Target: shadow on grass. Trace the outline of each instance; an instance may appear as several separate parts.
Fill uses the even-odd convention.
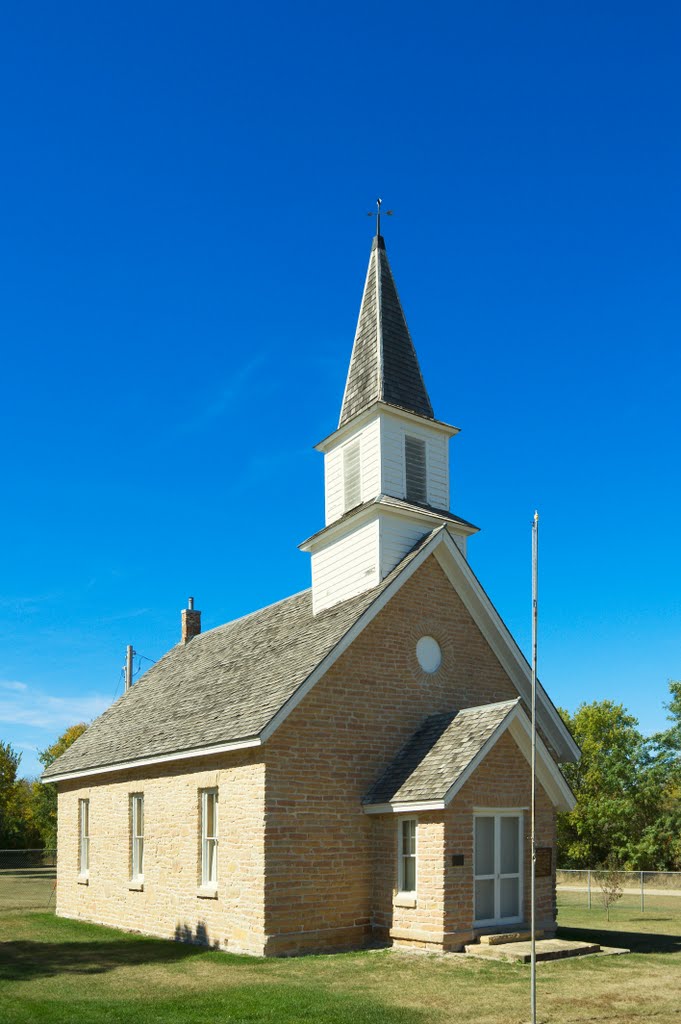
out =
[[[46,942],[23,940],[0,942],[0,981],[28,981],[41,977],[60,975],[84,975],[103,974],[121,967],[158,965],[177,962],[218,948],[218,943],[211,940],[204,922],[200,920],[194,929],[186,923],[175,926],[174,941],[135,935],[114,939],[90,942],[80,941]],[[230,955],[229,959],[232,963],[241,959]]]
[[[637,953],[661,953],[666,954],[681,953],[681,935],[659,934],[643,932],[612,930],[559,926],[557,930],[557,937],[568,940],[576,940],[597,942],[603,946],[610,946],[623,947]]]
[[[37,978],[68,974],[77,975],[103,974],[121,967],[155,965],[175,962],[207,952],[206,948],[194,947],[168,941],[132,942],[128,940],[101,942],[91,945],[81,942],[60,942],[56,943],[21,940],[0,943],[0,981],[30,981]]]

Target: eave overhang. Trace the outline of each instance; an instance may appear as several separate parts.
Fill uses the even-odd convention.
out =
[[[147,757],[61,773],[47,777],[41,776],[40,781],[45,784],[122,771],[189,759],[194,759],[239,750],[261,746],[263,742],[260,737],[253,737],[221,744],[154,755]]]
[[[333,541],[343,536],[349,531],[375,519],[379,513],[385,513],[423,523],[424,533],[444,525],[458,536],[470,536],[480,531],[475,525],[446,511],[407,503],[387,495],[379,495],[378,497],[357,507],[315,533],[300,544],[299,549],[305,552],[314,553]]]
[[[381,413],[393,415],[411,424],[429,427],[449,438],[459,433],[460,428],[435,419],[431,419],[386,402],[379,400],[359,413],[314,446],[315,450],[325,453],[337,446],[371,420]]]

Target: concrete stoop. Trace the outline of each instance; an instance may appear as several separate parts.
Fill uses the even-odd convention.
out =
[[[529,963],[531,959],[531,941],[524,939],[505,939],[496,942],[484,943],[482,942],[465,946],[466,953],[480,958],[502,960],[524,963]],[[598,943],[592,943],[552,938],[553,939],[537,939],[536,944],[536,960],[539,962],[600,953],[602,949]]]

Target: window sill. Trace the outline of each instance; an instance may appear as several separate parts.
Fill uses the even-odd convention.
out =
[[[86,886],[89,885],[89,875],[78,875],[77,878],[77,884]]]
[[[208,899],[218,899],[218,891],[216,886],[200,886],[197,890],[197,898]]]
[[[139,878],[129,881],[127,887],[129,891],[144,891],[144,878]]]
[[[417,902],[416,895],[412,893],[396,893],[393,899],[393,905],[397,907],[414,908],[417,906]]]

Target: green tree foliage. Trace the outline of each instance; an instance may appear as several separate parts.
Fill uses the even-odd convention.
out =
[[[671,723],[668,729],[653,736],[651,741],[655,749],[662,790],[660,815],[644,837],[650,847],[663,854],[665,862],[671,870],[681,870],[681,681],[670,681],[669,686],[671,699],[665,706],[668,712],[667,719]]]
[[[52,783],[42,783],[36,782],[33,786],[33,799],[32,803],[34,821],[44,847],[48,849],[56,849],[57,835],[57,796],[56,785]],[[54,744],[39,753],[39,759],[44,768],[48,767],[83,734],[87,727],[83,722],[68,728]]]
[[[681,870],[681,758],[681,683],[670,683],[672,699],[668,707],[673,725],[665,733],[646,739],[639,730],[637,720],[621,705],[607,700],[580,705],[573,716],[561,709],[561,714],[583,752],[580,763],[563,765],[564,773],[577,799],[577,805],[571,813],[558,816],[559,863],[565,867],[593,867],[614,857],[622,866],[637,870]]]
[[[0,848],[13,849],[35,846],[38,841],[38,835],[33,823],[31,783],[24,779],[18,779],[17,775],[22,755],[15,751],[11,744],[0,741]]]

